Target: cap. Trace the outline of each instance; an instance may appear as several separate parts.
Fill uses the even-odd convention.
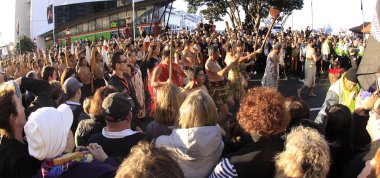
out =
[[[107,121],[114,122],[118,122],[126,119],[126,117],[132,110],[135,106],[135,105],[131,97],[130,97],[125,94],[118,92],[110,94],[103,100],[102,105],[103,110],[104,108],[104,114],[109,116],[111,117],[105,117]]]
[[[67,79],[66,80],[63,85],[63,89],[66,94],[68,93],[68,91],[72,93],[76,92],[79,88],[83,87],[83,84],[78,81],[79,80],[73,77],[71,77]]]
[[[352,82],[357,83],[358,83],[358,80],[356,74],[357,76],[357,68],[350,68],[346,73],[345,78],[346,76],[346,79]]]
[[[30,115],[28,120],[24,127],[26,138],[28,142],[28,146],[29,154],[37,159],[42,160],[48,158],[53,158],[62,153],[66,146],[68,136],[73,120],[73,114],[69,106],[65,104],[61,104],[57,109],[51,107],[47,107],[41,108],[34,112]]]
[[[368,39],[366,47],[364,53],[364,55],[358,68],[357,76],[358,80],[359,81],[361,86],[364,90],[368,90],[370,87],[376,80],[377,78],[375,73],[380,72],[380,63],[378,62],[380,59],[380,22],[379,24],[380,18],[380,0],[377,0],[377,4],[375,8],[376,12],[373,19],[371,27],[371,32]]]

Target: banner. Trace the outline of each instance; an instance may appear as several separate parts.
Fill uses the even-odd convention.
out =
[[[49,5],[47,8],[47,18],[48,24],[54,23],[53,22],[53,18],[54,20],[53,13],[53,5]]]

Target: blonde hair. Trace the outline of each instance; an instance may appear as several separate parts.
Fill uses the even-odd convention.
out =
[[[303,177],[324,178],[327,176],[329,170],[330,164],[330,154],[329,147],[327,143],[323,137],[319,132],[314,129],[304,127],[300,126],[292,130],[286,137],[285,150],[277,155],[275,157],[276,173],[275,177],[280,178],[299,178]]]
[[[161,177],[170,178],[183,178],[184,174],[182,170],[176,161],[171,157],[173,152],[164,147],[156,148],[154,144],[150,144],[146,142],[139,142],[138,145],[134,146],[131,150],[129,155],[123,162],[120,166],[116,174],[115,178],[149,178],[157,178]]]
[[[157,93],[156,104],[156,109],[154,115],[155,121],[160,124],[173,125],[174,125],[178,117],[178,111],[182,101],[181,94],[179,88],[173,84],[167,84],[165,85],[161,86]]]
[[[217,124],[218,120],[218,116],[215,103],[208,93],[202,90],[196,90],[188,96],[184,102],[181,106],[179,111],[178,128],[190,128],[206,126],[213,126]]]
[[[87,97],[83,102],[83,108],[84,114],[85,112],[88,116],[89,115],[89,111],[91,106],[92,98],[94,97]]]

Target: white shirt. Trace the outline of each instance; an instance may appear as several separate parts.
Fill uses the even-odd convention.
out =
[[[108,131],[108,130],[105,126],[102,131],[102,135],[107,138],[114,139],[123,138],[127,136],[134,135],[132,134],[138,133],[130,129],[126,129],[122,131],[118,132],[114,132]]]

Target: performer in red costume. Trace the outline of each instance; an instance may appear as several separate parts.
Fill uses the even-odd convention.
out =
[[[160,64],[159,64],[152,70],[148,84],[148,87],[151,97],[153,103],[151,108],[153,112],[155,109],[155,102],[157,90],[162,86],[169,83],[173,83],[174,84],[178,87],[183,87],[183,77],[186,76],[186,75],[179,65],[175,63],[172,60],[172,77],[173,78],[169,79],[170,67],[170,50],[165,48],[162,54],[163,59]]]

